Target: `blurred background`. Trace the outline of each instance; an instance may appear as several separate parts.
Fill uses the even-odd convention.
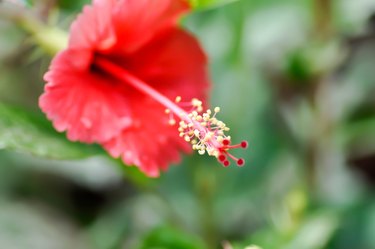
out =
[[[44,85],[42,78],[51,60],[50,47],[63,41],[64,33],[87,0],[36,0],[32,1],[2,0],[0,7],[0,249],[62,249],[71,248],[116,249],[120,248],[133,249],[242,249],[246,248],[283,249],[375,249],[375,0],[194,0],[195,9],[181,24],[196,35],[208,54],[213,85],[211,104],[221,106],[220,118],[230,126],[233,141],[249,140],[249,150],[237,152],[248,161],[246,166],[224,168],[211,158],[195,155],[184,156],[182,164],[173,166],[158,179],[148,179],[134,167],[127,167],[107,156],[99,146],[68,142],[64,135],[56,132],[38,108],[37,102]]]

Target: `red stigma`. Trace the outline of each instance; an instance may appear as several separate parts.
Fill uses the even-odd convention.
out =
[[[238,144],[231,144],[231,137],[225,135],[225,131],[229,131],[229,129],[224,122],[218,120],[216,116],[220,111],[220,107],[216,107],[212,110],[208,109],[203,113],[202,101],[195,98],[188,102],[181,102],[181,97],[177,95],[175,102],[182,105],[191,106],[193,110],[189,113],[187,113],[178,106],[170,105],[167,110],[167,115],[171,111],[178,115],[180,119],[178,131],[179,131],[179,136],[183,138],[186,142],[191,142],[193,150],[197,150],[200,155],[202,155],[206,153],[211,156],[215,156],[220,163],[225,167],[230,166],[230,159],[239,166],[243,166],[245,163],[244,159],[237,158],[229,152],[231,149],[242,148],[247,148],[247,143],[245,140]],[[175,123],[173,117],[171,120]]]
[[[230,140],[228,139],[224,139],[222,142],[223,145],[226,146],[230,144]]]
[[[220,155],[219,155],[218,159],[220,162],[224,162],[226,160],[226,156],[222,154]]]
[[[242,148],[246,149],[248,146],[248,142],[247,141],[243,141],[240,143],[241,147]]]
[[[235,162],[236,162],[237,166],[241,167],[245,165],[245,160],[242,158],[238,158],[229,152],[229,150],[239,148],[246,149],[248,146],[248,142],[246,141],[245,140],[238,144],[235,144],[231,145],[231,143],[230,139],[227,138],[222,141],[222,146],[220,149],[220,153],[218,157],[218,161],[222,163],[225,167],[229,166],[229,161],[226,159],[229,158]]]
[[[245,160],[241,158],[237,160],[237,164],[240,168],[241,167],[245,164]]]

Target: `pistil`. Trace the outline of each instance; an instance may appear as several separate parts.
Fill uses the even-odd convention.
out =
[[[180,119],[178,131],[180,132],[180,136],[187,142],[192,143],[192,148],[202,155],[206,153],[211,156],[215,156],[222,165],[226,167],[230,165],[229,158],[235,161],[238,166],[243,166],[245,161],[241,158],[237,158],[228,152],[231,149],[247,147],[247,142],[243,140],[240,144],[232,145],[230,136],[226,136],[225,132],[230,130],[224,123],[215,117],[220,111],[220,107],[215,107],[213,112],[209,109],[203,112],[202,101],[194,98],[189,102],[181,103],[181,97],[177,95],[174,102],[123,68],[103,57],[98,57],[94,59],[94,65],[109,74],[133,87],[144,94],[154,99],[166,108],[166,114],[170,115],[169,124],[174,125],[177,123],[172,114],[176,115]],[[189,113],[180,107],[190,105],[192,109]]]

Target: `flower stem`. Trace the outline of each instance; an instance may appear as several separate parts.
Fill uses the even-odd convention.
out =
[[[332,1],[330,0],[314,0],[314,7],[315,29],[315,35],[324,40],[329,38],[332,32],[333,27],[332,26]]]

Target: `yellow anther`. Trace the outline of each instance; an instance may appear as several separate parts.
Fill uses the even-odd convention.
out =
[[[210,132],[208,132],[205,136],[205,138],[203,139],[207,140],[211,139],[213,137],[214,133]]]
[[[215,151],[214,150],[213,148],[207,148],[207,151],[208,155],[213,155],[211,154]]]
[[[193,98],[191,102],[193,106],[197,107],[202,105],[202,101],[199,100],[195,98]]]
[[[176,120],[172,119],[171,119],[168,121],[169,125],[175,125],[176,124]]]
[[[214,150],[214,152],[212,154],[213,156],[218,157],[220,153],[219,152],[218,150]]]
[[[194,135],[197,137],[201,136],[200,135],[200,133],[198,129],[195,129],[194,131]]]
[[[168,114],[170,113],[170,109],[165,109],[165,113]]]
[[[219,157],[220,153],[220,146],[223,146],[223,141],[227,139],[230,140],[230,137],[225,135],[225,131],[229,130],[225,123],[221,121],[216,118],[216,114],[220,111],[220,107],[216,107],[212,110],[208,108],[204,113],[203,111],[202,102],[195,98],[191,100],[191,105],[193,106],[193,110],[187,114],[182,114],[178,117],[182,120],[179,123],[179,129],[178,127],[179,134],[185,141],[191,143],[193,150],[197,150],[200,155],[202,155],[206,153],[211,156]],[[181,97],[177,96],[175,102],[181,102]],[[175,123],[174,119],[170,120],[170,125]],[[171,111],[165,111],[169,113]]]

